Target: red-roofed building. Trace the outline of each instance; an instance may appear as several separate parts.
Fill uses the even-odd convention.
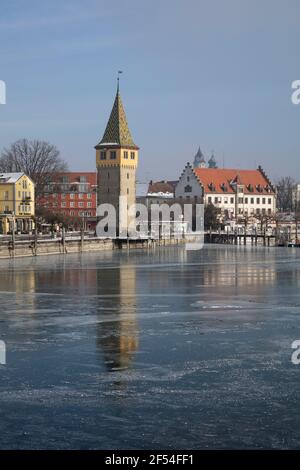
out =
[[[175,198],[189,200],[193,202],[201,200],[206,204],[213,204],[220,209],[225,218],[232,219],[247,216],[265,214],[271,215],[276,212],[276,198],[275,189],[265,173],[261,167],[256,170],[226,169],[199,167],[201,168],[194,168],[188,163],[182,173],[175,190]]]
[[[43,207],[54,213],[76,218],[81,218],[84,222],[86,228],[93,228],[96,223],[97,193],[97,176],[96,172],[66,172],[54,175],[50,178],[47,185],[45,186],[43,195],[39,199],[38,203],[39,207]]]

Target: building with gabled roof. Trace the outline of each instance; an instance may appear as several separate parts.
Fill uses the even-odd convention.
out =
[[[270,215],[276,213],[276,196],[275,189],[268,177],[260,166],[255,170],[231,169],[207,168],[193,168],[188,162],[182,173],[175,190],[175,199],[180,198],[189,200],[192,202],[199,201],[200,196],[204,204],[212,204],[219,208],[224,217],[228,219],[235,219],[242,218],[246,216],[257,216],[262,214],[266,214]]]
[[[13,173],[0,173],[0,234],[6,234],[13,231],[23,233],[27,233],[32,231],[34,227],[35,205],[35,185],[31,178],[22,172],[17,172]]]
[[[173,198],[174,196],[175,188],[178,182],[179,181],[169,181],[165,180],[154,182],[151,180],[148,186],[148,194],[146,194],[150,197],[156,197]]]

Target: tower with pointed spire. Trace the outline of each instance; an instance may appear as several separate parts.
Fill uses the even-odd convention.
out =
[[[211,168],[217,168],[217,163],[213,152],[209,160],[208,161],[208,167]]]
[[[136,171],[138,163],[138,153],[139,147],[134,143],[127,121],[125,111],[123,106],[119,88],[119,80],[118,78],[117,90],[113,106],[105,131],[101,140],[95,147],[96,151],[96,161],[98,180],[98,205],[106,203],[112,204],[116,208],[117,222],[117,229],[122,230],[119,224],[119,196],[127,196],[127,209],[136,204]]]
[[[199,146],[198,150],[194,158],[193,168],[205,168],[206,166],[206,164],[204,156]]]

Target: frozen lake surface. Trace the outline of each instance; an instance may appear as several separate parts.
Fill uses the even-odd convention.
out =
[[[92,254],[59,256],[0,261],[0,339],[7,343],[7,364],[0,366],[0,448],[96,449],[300,448],[300,367],[291,363],[291,343],[300,337],[300,249],[289,248],[206,246],[203,250],[186,252],[184,248],[164,248],[151,251],[121,251]]]

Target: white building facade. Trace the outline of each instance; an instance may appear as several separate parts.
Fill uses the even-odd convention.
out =
[[[199,201],[203,202],[205,205],[212,204],[220,209],[222,217],[224,220],[242,219],[246,217],[266,215],[271,216],[276,213],[276,198],[275,189],[265,173],[261,167],[256,170],[224,169],[214,168],[206,168],[202,167],[194,168],[188,163],[183,171],[175,190],[175,199],[188,199],[194,202]]]

